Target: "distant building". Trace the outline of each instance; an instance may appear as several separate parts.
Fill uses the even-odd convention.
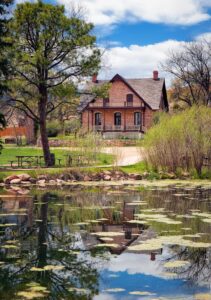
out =
[[[158,111],[168,111],[168,103],[165,82],[165,78],[159,78],[158,71],[154,71],[152,78],[130,79],[126,79],[117,74],[110,80],[98,80],[96,75],[92,77],[92,81],[88,86],[88,90],[95,86],[100,86],[106,83],[110,83],[111,85],[108,98],[96,98],[90,95],[82,95],[78,110],[81,114],[82,125],[85,130],[101,132],[106,138],[127,137],[141,137],[152,125],[154,114]]]
[[[4,107],[3,112],[5,116],[7,123],[7,127],[2,130],[0,130],[0,138],[4,140],[6,144],[7,143],[20,143],[24,141],[26,141],[26,143],[30,143],[34,142],[34,123],[32,119],[28,117],[23,113],[16,109],[8,107]]]

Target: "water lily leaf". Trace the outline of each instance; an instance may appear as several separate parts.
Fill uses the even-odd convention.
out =
[[[103,247],[101,248],[106,247],[107,247],[110,248],[108,247],[113,248],[117,248],[120,246],[118,244],[112,243],[105,243],[101,244],[98,244],[94,247]]]
[[[123,236],[124,234],[124,232],[97,232],[95,233],[91,233],[91,235],[95,235],[101,237],[108,237]]]
[[[44,268],[44,270],[48,271],[55,270],[61,270],[65,268],[63,265],[46,265]]]
[[[186,266],[190,264],[190,262],[188,261],[176,260],[178,261],[170,261],[164,264],[164,267],[167,268],[180,268]]]
[[[34,299],[46,297],[47,296],[43,293],[38,292],[34,291],[21,291],[23,292],[18,292],[17,295],[24,298],[25,299]]]
[[[17,226],[17,224],[15,223],[7,223],[5,224],[0,224],[0,227],[8,227]]]

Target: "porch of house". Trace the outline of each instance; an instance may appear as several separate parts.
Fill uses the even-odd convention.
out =
[[[88,112],[88,116],[89,130],[90,131],[102,132],[103,134],[116,133],[121,133],[125,135],[132,133],[142,133],[145,131],[144,120],[144,110],[140,108],[133,108],[135,107],[127,108],[128,109],[122,108],[110,109],[92,109]]]

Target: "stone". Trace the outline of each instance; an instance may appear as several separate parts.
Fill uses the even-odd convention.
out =
[[[147,178],[149,175],[149,173],[147,172],[145,172],[141,175],[145,178]]]
[[[30,184],[31,186],[31,182],[29,181],[21,181],[21,184],[29,186]]]
[[[14,178],[16,179],[12,179],[10,182],[10,184],[17,184],[21,183],[21,179],[19,178]]]
[[[190,173],[188,172],[184,172],[186,171],[182,172],[181,176],[186,178],[190,176]]]
[[[15,179],[19,179],[20,178],[16,175],[11,175],[9,176],[4,179],[4,183],[7,184],[8,184],[12,181],[11,180]]]
[[[40,180],[39,181],[38,179],[37,184],[41,186],[45,186],[46,180],[44,179]]]
[[[112,174],[111,171],[106,170],[102,172],[104,173],[102,174],[107,175],[111,175]]]
[[[17,177],[21,179],[21,181],[29,181],[31,177],[29,174],[20,174],[16,176],[19,176]]]
[[[37,180],[34,178],[30,178],[29,182],[33,184],[36,184]]]
[[[73,176],[70,174],[62,174],[60,177],[61,180],[67,181],[71,179],[72,179]]]
[[[103,179],[106,181],[110,181],[111,180],[111,176],[109,175],[105,175]]]
[[[169,173],[167,174],[169,179],[175,179],[176,177],[177,176],[173,173]]]
[[[86,175],[84,177],[84,181],[92,181],[92,178],[90,176]]]
[[[39,175],[38,178],[38,180],[47,180],[47,176],[45,175]]]
[[[49,183],[47,184],[52,185],[56,185],[57,182],[54,180],[49,180]]]
[[[129,178],[132,179],[137,180],[141,180],[142,179],[142,175],[138,174],[129,174]]]
[[[60,179],[56,179],[57,184],[60,185],[62,185],[66,182],[64,180]]]

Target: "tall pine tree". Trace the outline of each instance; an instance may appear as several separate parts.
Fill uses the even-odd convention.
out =
[[[0,93],[1,95],[6,88],[6,82],[5,78],[9,73],[9,61],[7,49],[11,45],[6,39],[8,32],[8,27],[7,25],[9,20],[8,15],[8,7],[12,4],[12,0],[0,0]]]

